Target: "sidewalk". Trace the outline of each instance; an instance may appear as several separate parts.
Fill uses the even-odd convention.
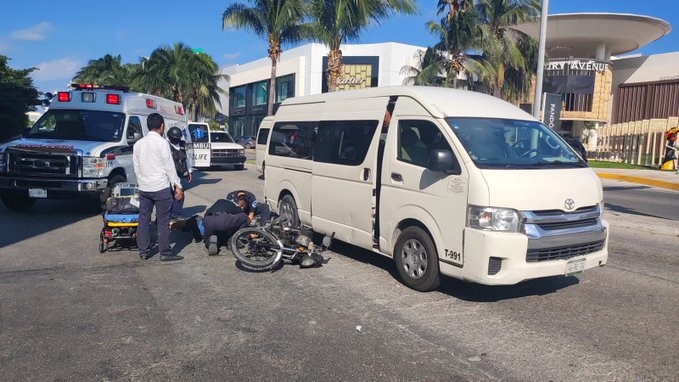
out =
[[[605,179],[610,179],[634,183],[644,184],[650,186],[669,189],[679,191],[679,174],[677,174],[673,171],[665,171],[653,169],[622,169],[600,168],[593,168],[600,178]]]

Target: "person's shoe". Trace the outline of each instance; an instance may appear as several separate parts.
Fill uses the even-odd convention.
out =
[[[148,260],[151,256],[152,255],[145,255],[141,254],[139,255],[140,259],[144,260]]]
[[[178,218],[171,218],[169,226],[170,230],[181,230],[185,227],[187,223],[187,219],[184,219],[180,217]]]
[[[214,256],[218,254],[219,249],[218,248],[218,239],[216,235],[213,235],[209,237],[208,254],[210,256]]]
[[[182,260],[183,258],[183,256],[177,255],[161,255],[160,257],[160,261],[173,261]]]

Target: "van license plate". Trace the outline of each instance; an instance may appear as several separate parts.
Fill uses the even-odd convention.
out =
[[[31,188],[28,191],[29,197],[34,198],[47,198],[47,189]]]
[[[585,265],[585,259],[578,259],[576,260],[572,260],[568,262],[566,267],[565,276],[568,276],[576,274],[581,273],[584,271]]]

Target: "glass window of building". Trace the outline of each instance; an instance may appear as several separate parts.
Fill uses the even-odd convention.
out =
[[[268,88],[267,81],[261,81],[253,84],[253,106],[267,105]]]
[[[294,97],[294,75],[287,75],[277,79],[276,88],[276,98],[275,103],[280,103],[287,98]]]
[[[245,86],[240,86],[242,87],[233,88],[232,92],[233,106],[235,108],[242,108],[246,107],[246,90],[247,90]]]

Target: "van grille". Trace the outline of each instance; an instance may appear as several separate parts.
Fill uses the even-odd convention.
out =
[[[76,178],[78,171],[78,156],[64,153],[57,154],[8,149],[6,158],[7,162],[7,173],[13,175],[31,177],[46,177],[69,178]]]
[[[537,249],[531,249],[527,251],[526,262],[536,262],[552,260],[569,259],[578,256],[596,252],[602,250],[606,240],[601,240],[596,242],[582,244],[564,247]]]
[[[607,235],[606,229],[601,220],[601,207],[596,205],[582,207],[574,211],[549,210],[537,211],[522,211],[524,217],[523,226],[524,233],[528,236],[528,246],[526,254],[526,262],[535,262],[567,259],[600,251],[604,248]]]

